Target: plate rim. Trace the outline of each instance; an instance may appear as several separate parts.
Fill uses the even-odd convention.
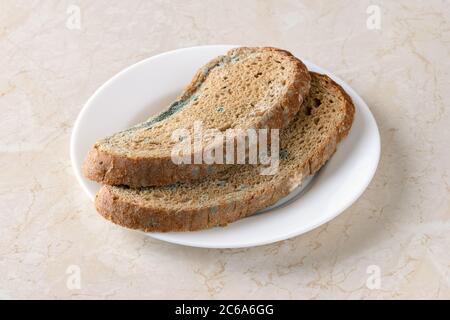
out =
[[[355,203],[358,198],[363,194],[373,179],[379,164],[381,153],[381,140],[378,126],[376,120],[367,104],[357,92],[346,82],[328,70],[317,65],[306,59],[299,57],[307,67],[317,69],[322,73],[328,76],[344,88],[344,89],[352,98],[356,97],[359,101],[355,104],[360,105],[365,108],[370,120],[374,125],[376,142],[375,140],[376,148],[374,158],[376,158],[371,173],[366,175],[366,180],[363,187],[353,194],[350,200],[345,203],[340,209],[333,210],[333,214],[328,215],[322,219],[310,224],[305,228],[300,228],[299,230],[266,239],[262,241],[247,241],[231,245],[226,243],[209,245],[183,239],[171,238],[168,237],[176,232],[162,233],[150,233],[137,230],[126,229],[132,231],[138,232],[159,240],[175,244],[192,247],[218,249],[228,249],[261,246],[281,241],[295,237],[308,232],[318,227],[331,221]],[[71,164],[78,182],[91,201],[95,201],[95,195],[92,195],[82,176],[81,164],[77,161],[76,152],[76,146],[77,138],[81,123],[85,114],[90,107],[92,103],[102,91],[123,74],[127,73],[133,69],[160,57],[189,50],[215,48],[221,48],[228,50],[239,45],[201,45],[176,49],[164,52],[144,59],[126,67],[114,75],[96,89],[86,102],[78,114],[72,129],[70,141],[70,154]]]

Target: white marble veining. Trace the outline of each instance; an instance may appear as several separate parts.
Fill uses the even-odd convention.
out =
[[[443,1],[324,1],[117,1],[3,0],[0,4],[0,231],[0,298],[345,298],[450,298],[450,2]],[[205,250],[167,244],[118,227],[103,220],[75,180],[69,160],[69,142],[72,125],[83,104],[102,83],[126,66],[148,57],[168,50],[202,44],[272,45],[303,53],[303,57],[334,72],[352,85],[368,103],[379,125],[382,141],[382,157],[375,178],[359,200],[335,220],[302,236],[267,246],[237,250]],[[380,8],[380,29],[367,28],[369,4]],[[380,285],[374,287],[370,273],[372,265],[380,271]],[[71,284],[71,265],[80,272],[79,286]],[[73,28],[74,16],[79,8],[80,28]]]

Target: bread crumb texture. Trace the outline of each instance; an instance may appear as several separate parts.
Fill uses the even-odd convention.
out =
[[[133,189],[126,187],[104,186],[97,196],[97,210],[107,218],[119,224],[129,227],[152,231],[195,230],[219,225],[223,225],[249,215],[276,202],[300,184],[307,175],[314,174],[333,154],[339,141],[348,133],[353,119],[354,107],[347,94],[327,76],[312,73],[312,84],[310,93],[290,126],[282,130],[280,136],[280,165],[276,175],[260,175],[261,165],[249,165],[233,166],[214,177],[209,177],[197,182],[172,184],[168,186]]]

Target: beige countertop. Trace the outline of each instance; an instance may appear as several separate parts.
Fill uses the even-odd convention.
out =
[[[450,3],[446,1],[151,1],[49,1],[6,1],[0,3],[0,206],[0,298],[330,298],[450,298],[450,24]],[[164,243],[108,223],[99,216],[75,179],[69,157],[69,143],[72,126],[84,103],[102,83],[124,68],[140,60],[168,50],[203,44],[271,45],[301,52],[304,58],[332,71],[345,80],[366,100],[378,123],[382,142],[381,162],[374,179],[360,199],[336,219],[308,233],[286,241],[260,247],[235,250],[196,249]]]

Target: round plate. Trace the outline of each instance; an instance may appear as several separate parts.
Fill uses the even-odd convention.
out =
[[[343,87],[351,97],[356,107],[354,122],[348,137],[339,144],[336,152],[324,167],[312,179],[307,188],[301,187],[277,204],[276,208],[262,214],[257,214],[233,223],[227,226],[192,232],[152,233],[147,235],[161,240],[189,246],[213,248],[235,248],[262,245],[293,237],[313,229],[331,220],[355,202],[367,187],[376,170],[380,154],[380,138],[376,123],[367,105],[357,93],[346,83],[331,73],[307,61],[303,60],[309,70],[326,74]],[[162,110],[174,100],[191,78],[199,67],[218,55],[222,54],[234,46],[220,45],[193,47],[168,52],[144,60],[125,69],[113,77],[100,87],[88,101],[80,113],[74,125],[71,140],[71,160],[77,179],[92,201],[100,185],[84,178],[81,171],[83,161],[89,149],[98,139],[127,128]]]

